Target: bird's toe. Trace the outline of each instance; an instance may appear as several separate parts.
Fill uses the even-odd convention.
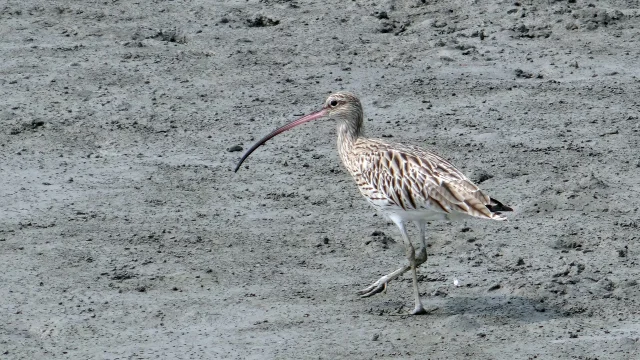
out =
[[[410,314],[413,315],[423,315],[428,313],[424,308],[422,304],[420,303],[416,305],[413,310]]]
[[[364,298],[372,296],[381,292],[386,292],[387,286],[387,282],[385,281],[382,282],[379,280],[375,282],[375,283],[368,287],[357,292],[362,298]]]

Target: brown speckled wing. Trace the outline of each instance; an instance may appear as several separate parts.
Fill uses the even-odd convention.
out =
[[[487,205],[491,206],[492,200],[464,175],[446,160],[435,154],[416,147],[398,144],[391,144],[375,139],[360,139],[354,144],[352,161],[345,164],[353,176],[361,191],[373,204],[382,208],[398,207],[404,210],[425,210],[446,213],[461,213],[476,217],[500,220],[502,216],[491,211]]]

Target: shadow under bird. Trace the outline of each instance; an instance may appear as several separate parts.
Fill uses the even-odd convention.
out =
[[[425,310],[420,299],[416,268],[427,261],[426,240],[426,222],[433,220],[453,220],[473,217],[492,220],[507,220],[501,213],[512,209],[487,195],[450,163],[438,155],[416,146],[388,142],[384,140],[368,138],[363,135],[363,112],[361,103],[355,95],[347,92],[337,92],[327,98],[321,110],[305,116],[273,131],[260,140],[245,153],[235,168],[235,173],[251,153],[270,139],[301,124],[322,118],[331,118],[337,121],[338,152],[344,165],[353,178],[361,193],[371,205],[396,224],[400,231],[406,250],[407,264],[380,278],[358,293],[365,298],[386,290],[387,284],[411,269],[415,305],[411,314],[424,314]],[[407,222],[414,222],[420,230],[420,246],[417,252],[409,238],[406,228]]]

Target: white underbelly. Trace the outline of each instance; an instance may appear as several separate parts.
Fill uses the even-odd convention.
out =
[[[464,213],[458,212],[454,212],[448,213],[440,211],[422,210],[410,210],[406,211],[401,209],[399,211],[389,210],[381,210],[384,215],[390,219],[395,218],[399,218],[405,221],[430,221],[441,220],[454,221],[470,217]]]
[[[430,209],[426,208],[405,210],[394,204],[392,204],[386,199],[375,200],[365,197],[372,206],[387,218],[392,219],[392,218],[401,219],[404,221],[425,221],[446,220],[453,221],[470,217],[470,216],[464,213],[453,211],[448,213],[443,211],[440,209]]]

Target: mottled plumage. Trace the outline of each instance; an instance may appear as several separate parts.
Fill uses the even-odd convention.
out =
[[[347,169],[352,175],[362,194],[377,208],[384,212],[392,212],[397,211],[408,212],[407,216],[435,219],[443,218],[450,219],[466,216],[498,220],[506,220],[500,213],[491,211],[490,206],[498,204],[473,184],[469,179],[446,160],[435,154],[413,146],[391,143],[376,139],[359,138],[352,147],[349,156],[353,161],[344,162]]]
[[[385,290],[388,283],[407,271],[412,270],[415,307],[411,314],[420,314],[425,312],[420,300],[417,282],[416,268],[427,260],[426,245],[426,220],[446,219],[453,220],[466,217],[472,217],[495,220],[506,220],[500,211],[511,211],[512,209],[489,197],[449,162],[433,153],[415,146],[387,142],[380,139],[372,139],[362,136],[363,113],[360,101],[352,94],[345,92],[339,92],[329,96],[320,111],[310,114],[271,132],[249,149],[241,159],[235,169],[236,172],[245,159],[258,147],[273,137],[300,124],[323,117],[331,117],[337,120],[338,151],[346,168],[353,177],[361,193],[372,205],[395,223],[401,232],[406,249],[408,264],[381,278],[368,287],[359,292],[364,298]],[[405,227],[405,222],[413,221],[418,225],[421,235],[421,246],[416,254]]]

